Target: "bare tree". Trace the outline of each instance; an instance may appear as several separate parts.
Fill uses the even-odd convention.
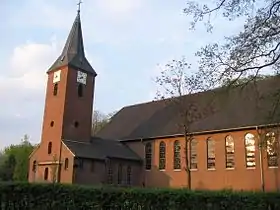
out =
[[[156,99],[164,99],[167,106],[173,106],[177,113],[179,113],[179,116],[177,120],[177,124],[180,131],[184,135],[185,145],[185,169],[187,173],[188,177],[187,184],[188,182],[188,188],[191,189],[191,173],[190,166],[191,168],[190,155],[191,155],[190,150],[191,142],[193,139],[193,135],[191,131],[191,125],[195,122],[204,117],[212,112],[211,105],[211,101],[207,101],[206,97],[204,105],[196,98],[195,93],[203,91],[209,89],[211,83],[207,83],[207,75],[200,74],[199,72],[191,72],[191,66],[184,57],[180,60],[173,60],[169,63],[165,65],[163,69],[161,69],[160,76],[156,77],[156,82],[159,86],[157,93]],[[193,94],[194,95],[187,97],[185,96]]]
[[[92,135],[96,135],[106,124],[108,124],[111,118],[114,114],[114,112],[107,115],[97,110],[95,111],[94,112],[93,117],[92,134]]]
[[[280,22],[280,1],[276,0],[221,0],[207,1],[207,4],[199,3],[191,0],[187,0],[187,6],[184,10],[185,14],[194,18],[191,24],[191,29],[195,29],[197,22],[204,22],[208,32],[212,32],[213,26],[211,17],[215,15],[228,21],[234,21],[236,20],[245,22],[243,30],[239,33],[230,37],[226,37],[222,44],[216,43],[209,44],[200,49],[196,55],[200,57],[200,71],[211,71],[212,80],[219,82],[223,82],[229,80],[234,82],[243,77],[253,75],[250,80],[254,80],[260,74],[266,74],[268,70],[274,70],[273,74],[279,74],[280,42],[280,28],[278,27]]]

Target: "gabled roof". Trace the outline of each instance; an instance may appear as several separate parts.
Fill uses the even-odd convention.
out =
[[[141,161],[140,157],[129,148],[125,145],[117,141],[104,139],[93,137],[90,143],[67,140],[63,140],[63,143],[73,152],[75,156],[82,158],[105,160],[107,158],[114,158],[132,160],[137,161]]]
[[[90,73],[96,76],[96,73],[88,61],[85,56],[83,40],[82,30],[81,26],[80,13],[78,12],[69,35],[66,42],[62,52],[61,54],[54,63],[49,69],[48,72],[53,71],[51,70],[57,69],[63,66],[68,65],[74,68],[85,71],[85,72]]]
[[[237,87],[229,90],[225,88],[221,88],[195,94],[183,96],[184,100],[194,102],[202,114],[208,106],[211,110],[203,117],[189,125],[189,132],[201,132],[225,129],[234,129],[244,127],[278,123],[280,122],[280,108],[276,109],[274,114],[271,115],[277,100],[280,100],[280,77],[278,76],[258,81],[255,86],[253,83],[247,85],[243,88]],[[122,108],[101,131],[97,133],[97,137],[120,140],[133,140],[183,134],[182,128],[178,126],[178,122],[181,122],[179,117],[180,115],[178,108],[177,109],[171,104],[166,103],[166,100],[162,100],[129,106]]]

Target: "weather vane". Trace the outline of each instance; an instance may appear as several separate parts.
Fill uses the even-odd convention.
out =
[[[78,7],[78,13],[80,13],[80,10],[82,2],[83,1],[79,0],[78,5],[77,3]]]

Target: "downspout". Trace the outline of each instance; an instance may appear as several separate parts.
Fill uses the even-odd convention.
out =
[[[264,193],[265,189],[264,176],[263,165],[263,149],[261,145],[259,147],[259,154],[260,170],[260,174],[261,184],[261,188]],[[258,137],[258,142],[260,145],[261,141],[261,135],[260,135],[258,126],[256,126],[256,129]]]

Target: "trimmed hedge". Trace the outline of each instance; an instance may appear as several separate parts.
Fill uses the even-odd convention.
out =
[[[88,210],[92,209],[117,210],[174,210],[193,209],[197,210],[201,209],[234,210],[239,210],[243,209],[250,210],[261,210],[268,209],[275,210],[280,209],[280,193],[274,193],[248,192],[210,191],[195,191],[168,189],[138,189],[132,188],[128,189],[120,188],[94,188],[71,185],[33,184],[23,183],[0,183],[0,209],[6,210],[12,210],[16,209],[23,210],[65,210],[78,210],[83,209]]]

